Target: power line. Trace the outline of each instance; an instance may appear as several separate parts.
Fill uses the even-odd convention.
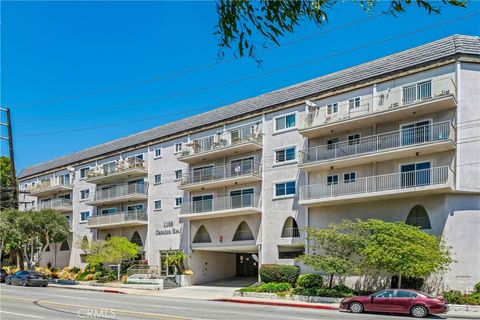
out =
[[[85,97],[97,95],[113,91],[131,88],[177,77],[215,67],[219,65],[246,58],[246,55],[238,58],[232,58],[219,61],[215,63],[207,64],[194,67],[193,68],[147,79],[116,86],[107,87],[102,89],[77,94],[77,95],[66,96],[36,101],[28,104],[24,104],[25,107],[37,105],[43,101],[52,101],[56,103]],[[385,12],[365,18],[357,20],[326,31],[319,32],[308,35],[285,43],[280,46],[265,48],[258,50],[259,53],[265,52],[276,49],[285,47],[326,34],[335,32],[355,25],[375,19],[385,14]]]
[[[279,68],[266,72],[245,77],[224,82],[217,83],[212,85],[182,92],[153,99],[126,104],[110,108],[116,110],[126,107],[161,101],[162,100],[169,99],[204,91],[211,89],[233,84],[284,71],[296,68],[323,60],[329,59],[336,56],[342,55],[395,40],[445,25],[449,24],[478,15],[480,11],[478,11],[473,13],[426,27],[415,30],[374,42],[328,55],[316,58],[299,63]],[[131,121],[116,123],[105,124],[101,125],[81,128],[75,128],[71,129],[46,132],[41,132],[19,135],[15,136],[19,138],[23,137],[40,136],[60,134],[71,132],[93,130],[108,127],[117,126],[154,119],[158,117],[164,117],[165,115],[150,117]]]

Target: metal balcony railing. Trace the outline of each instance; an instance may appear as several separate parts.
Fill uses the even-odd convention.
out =
[[[218,166],[205,167],[193,170],[184,174],[181,181],[181,185],[185,185],[209,182],[217,181],[232,178],[240,177],[250,175],[254,175],[261,176],[262,164],[252,161],[248,160],[238,164],[234,164]]]
[[[337,183],[326,183],[303,186],[300,189],[300,200],[325,199],[335,197],[351,195],[364,195],[378,192],[389,191],[397,191],[412,188],[443,184],[447,183],[449,176],[452,172],[448,166],[397,173],[396,173],[360,178],[348,182],[344,181],[340,181]]]
[[[217,134],[210,136],[197,139],[185,144],[180,157],[185,157],[225,148],[248,142],[253,142],[258,144],[262,144],[262,134],[257,130],[256,126],[248,126]]]
[[[38,204],[39,209],[48,209],[67,208],[71,208],[72,206],[72,200],[68,199],[64,199],[58,198],[60,199],[55,199],[48,201],[40,201]]]
[[[243,195],[215,198],[207,200],[192,201],[183,203],[180,211],[181,214],[187,214],[204,213],[209,212],[231,210],[243,208],[249,208],[253,207],[258,208],[259,202],[259,196],[252,194],[247,194]]]
[[[137,183],[114,185],[115,186],[96,188],[94,200],[96,201],[111,199],[131,195],[147,195],[148,184],[145,182],[141,183]]]
[[[455,95],[456,87],[454,80],[450,77],[437,79],[424,81],[409,85],[401,86],[377,92],[375,96],[369,98],[363,99],[358,103],[350,101],[340,101],[335,108],[327,106],[318,106],[303,116],[301,116],[300,129],[306,129],[361,116],[386,111],[397,108],[410,106],[416,103],[422,102],[450,95]]]
[[[407,148],[415,145],[450,140],[454,141],[454,137],[455,129],[450,121],[445,121],[421,126],[403,129],[396,131],[375,135],[329,145],[324,145],[310,148],[300,151],[299,162],[303,164],[330,160],[372,153],[401,148]]]
[[[27,190],[28,191],[32,193],[47,191],[47,190],[57,188],[57,187],[72,188],[72,182],[70,178],[66,178],[65,176],[58,176],[60,177],[56,177],[37,183],[33,186],[28,187]]]
[[[129,223],[137,221],[144,222],[148,221],[148,217],[146,212],[142,210],[132,210],[128,211],[120,212],[104,215],[95,215],[88,218],[87,223],[88,227],[93,227],[105,225],[116,224]]]
[[[147,169],[146,165],[146,161],[140,158],[132,157],[112,163],[108,163],[103,165],[99,165],[92,168],[88,171],[87,178],[88,179],[94,178],[102,176],[107,176],[119,173],[133,169]]]
[[[284,238],[295,238],[300,237],[300,233],[298,227],[287,227],[282,230],[282,233],[281,237]]]

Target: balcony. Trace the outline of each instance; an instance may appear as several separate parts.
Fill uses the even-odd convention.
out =
[[[360,127],[366,127],[371,126],[373,117],[376,123],[383,122],[390,122],[405,119],[410,117],[414,114],[419,116],[456,107],[456,99],[455,95],[456,89],[455,83],[451,77],[440,79],[430,80],[378,92],[375,96],[357,103],[353,102],[340,102],[335,110],[330,109],[330,114],[327,106],[317,107],[306,114],[301,121],[299,132],[304,136],[310,138],[329,134],[336,132],[353,130]]]
[[[148,223],[148,217],[146,211],[136,210],[132,210],[130,211],[120,212],[112,214],[102,215],[97,215],[89,217],[87,221],[87,228],[104,229],[118,227],[127,227],[147,225]]]
[[[308,207],[338,205],[365,202],[376,200],[392,199],[413,196],[446,193],[454,190],[453,173],[449,167],[438,167],[435,168],[396,173],[360,178],[348,183],[342,182],[335,184],[324,183],[320,184],[303,186],[300,189],[300,204]]]
[[[255,126],[248,126],[237,129],[194,140],[185,144],[184,148],[178,160],[188,163],[191,163],[218,158],[230,156],[237,154],[252,152],[262,149],[262,133],[257,130]]]
[[[55,177],[51,179],[40,182],[31,187],[27,189],[31,196],[42,197],[50,195],[61,192],[73,191],[73,186],[71,180],[62,176],[60,177]]]
[[[326,145],[310,148],[300,151],[299,162],[299,167],[307,171],[330,169],[332,166],[339,168],[369,163],[373,161],[386,161],[406,157],[415,156],[417,152],[421,154],[427,154],[455,149],[455,129],[450,121],[446,121],[427,125],[409,128],[391,132],[365,137],[352,141],[347,141],[338,143],[331,145]]]
[[[72,211],[72,201],[69,199],[65,199],[59,198],[54,200],[46,201],[40,201],[38,205],[39,210],[40,209],[53,209],[57,210],[61,212],[68,212]]]
[[[261,212],[259,205],[260,199],[258,195],[248,194],[244,194],[244,195],[225,197],[209,199],[210,200],[192,201],[181,204],[180,217],[192,220],[223,217],[227,217],[251,214],[256,214]]]
[[[100,165],[90,169],[87,174],[86,181],[91,183],[98,184],[102,184],[116,182],[123,180],[139,178],[145,177],[148,174],[145,160],[133,157],[125,160],[120,160],[117,162]]]
[[[230,186],[254,182],[262,180],[262,168],[261,164],[253,161],[245,161],[238,165],[233,163],[229,165],[219,166],[212,166],[195,169],[187,173],[183,177],[181,182],[180,189],[187,191],[201,190],[207,188],[212,188]]]
[[[141,183],[133,183],[116,185],[105,187],[101,187],[96,189],[94,199],[90,201],[85,202],[86,204],[96,206],[116,203],[130,201],[140,201],[148,199],[148,194],[147,190],[148,185],[143,182]]]

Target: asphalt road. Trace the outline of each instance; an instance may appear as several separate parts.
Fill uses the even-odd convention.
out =
[[[13,320],[46,319],[50,320],[79,319],[165,319],[179,320],[200,319],[244,320],[263,319],[299,320],[338,319],[368,320],[399,319],[410,319],[404,316],[379,315],[367,314],[355,315],[348,313],[336,311],[299,308],[255,305],[224,302],[144,296],[53,288],[7,286],[3,284],[0,287],[0,320]],[[442,317],[431,317],[435,319],[442,319]]]

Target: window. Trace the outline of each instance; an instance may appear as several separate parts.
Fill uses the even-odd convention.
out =
[[[398,298],[416,298],[418,295],[415,293],[410,291],[398,290],[397,289],[395,297]]]
[[[88,175],[88,173],[90,169],[90,167],[84,167],[86,168],[81,168],[80,171],[80,179],[85,179]]]
[[[154,151],[154,158],[158,158],[162,157],[162,149],[160,146],[159,148],[155,148]]]
[[[69,245],[67,240],[65,240],[65,241],[61,243],[60,250],[61,251],[68,251],[70,250]]]
[[[245,189],[230,191],[230,199],[231,207],[233,208],[250,207],[255,205],[254,200],[254,188],[249,188]]]
[[[278,251],[279,259],[294,259],[304,254],[304,250],[300,250],[295,248],[294,249],[290,248],[286,248],[286,250],[296,250],[294,251],[280,251],[280,247],[279,249],[279,253]]]
[[[252,232],[248,225],[244,220],[243,222],[241,222],[239,226],[238,226],[233,238],[232,241],[239,241],[254,240],[254,237]]]
[[[82,211],[84,212],[80,212],[80,222],[85,222],[87,221],[89,216],[90,216],[90,211]]]
[[[415,205],[410,211],[408,216],[406,220],[406,224],[420,227],[420,229],[431,229],[431,225],[428,214],[424,207],[420,205]]]
[[[194,237],[192,242],[195,243],[211,243],[211,238],[207,230],[204,225],[201,225],[197,231]]]
[[[275,118],[275,131],[279,131],[291,128],[294,128],[296,125],[296,115],[295,113],[287,115],[278,117]]]
[[[175,197],[175,208],[177,208],[181,206],[182,204],[182,197]]]
[[[348,173],[345,173],[344,176],[344,183],[348,183],[355,182],[356,178],[356,172],[352,172]]]
[[[140,204],[136,204],[128,205],[127,207],[127,211],[131,211],[142,212],[144,211],[144,206],[141,202]]]
[[[335,146],[339,141],[339,139],[337,138],[332,138],[328,140],[327,141],[327,150],[331,150],[335,148]]]
[[[386,290],[375,294],[374,297],[379,298],[392,298],[394,295],[394,290]]]
[[[71,200],[71,194],[69,193],[67,194],[59,195],[58,198],[62,200]]]
[[[89,199],[90,197],[90,191],[89,189],[85,189],[80,191],[80,199],[82,200]]]
[[[338,184],[338,180],[339,176],[337,175],[331,175],[327,176],[327,185],[334,185]]]
[[[68,174],[58,175],[58,180],[60,185],[69,185],[70,183],[70,175]]]
[[[348,139],[348,145],[351,145],[360,144],[361,133],[360,135],[360,133],[356,133],[358,134],[349,135],[347,139]]]
[[[296,147],[290,147],[288,148],[275,151],[275,162],[278,163],[283,163],[291,161],[294,161],[296,158]]]
[[[139,247],[143,247],[143,241],[142,241],[140,236],[138,232],[136,231],[135,231],[130,241],[131,242],[138,245]]]
[[[349,100],[349,109],[355,109],[360,107],[360,97],[355,97],[357,98],[353,98]]]
[[[297,222],[296,221],[293,217],[288,217],[285,222],[282,230],[282,234],[281,237],[284,238],[293,238],[300,237],[300,235]]]
[[[110,174],[115,172],[117,168],[117,164],[116,161],[111,161],[113,162],[104,163],[102,166],[104,174]]]
[[[338,103],[331,103],[333,104],[328,104],[327,107],[327,115],[332,115],[330,114],[338,113]]]
[[[250,157],[248,158],[233,160],[230,163],[230,172],[231,176],[234,176],[244,174],[248,174],[254,172],[258,169],[255,166],[254,161],[254,157]]]
[[[296,182],[294,181],[289,181],[291,182],[276,183],[275,186],[275,196],[280,197],[278,196],[294,195],[296,192]]]
[[[182,169],[178,169],[180,170],[175,170],[175,180],[178,180],[182,179],[183,172]]]
[[[154,203],[154,209],[155,211],[159,211],[162,210],[162,201],[160,200],[155,200]]]
[[[161,184],[162,182],[162,175],[160,174],[156,174],[154,177],[154,183],[157,184]]]
[[[183,145],[180,141],[180,143],[175,143],[174,148],[174,153],[178,153],[182,152],[182,149]]]
[[[116,209],[115,207],[113,208],[109,208],[101,209],[101,215],[107,215],[116,213]]]
[[[209,194],[211,195],[204,195],[194,196],[192,197],[193,213],[208,212],[212,211],[213,209],[213,195]]]

